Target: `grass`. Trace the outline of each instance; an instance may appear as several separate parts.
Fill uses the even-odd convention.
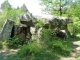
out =
[[[11,54],[7,55],[6,59],[5,60],[13,60],[17,59],[15,60],[53,60],[54,59],[55,60],[60,58],[61,57],[66,57],[70,55],[70,54],[73,50],[73,43],[72,45],[71,41],[75,40],[73,41],[78,40],[80,39],[78,36],[73,38],[72,37],[68,39],[67,40],[67,41],[59,39],[60,38],[54,38],[56,39],[51,38],[51,40],[48,40],[42,41],[41,39],[40,43],[38,43],[35,41],[29,43],[29,44],[21,46],[19,51],[15,54]],[[6,46],[7,43],[5,42],[0,41],[0,47],[1,49],[5,48],[5,49],[7,48],[2,46]],[[80,56],[79,58],[80,54],[77,58],[79,60],[80,58]],[[4,60],[3,58],[1,56],[0,59]],[[45,38],[47,39],[47,37]]]
[[[7,43],[4,41],[0,41],[0,49],[2,49],[7,50],[8,48]]]
[[[7,60],[10,60],[11,58],[14,58],[18,60],[53,60],[53,59],[56,60],[56,59],[59,59],[60,57],[62,57],[62,56],[69,56],[71,51],[72,52],[72,47],[69,41],[63,41],[63,40],[53,40],[51,44],[52,46],[49,45],[48,44],[46,48],[44,48],[43,44],[41,45],[41,44],[39,44],[37,42],[32,42],[27,45],[23,45],[21,48],[18,52],[17,54],[14,55],[10,55],[7,57]],[[16,58],[17,57],[17,58]],[[14,60],[14,59],[13,60]]]

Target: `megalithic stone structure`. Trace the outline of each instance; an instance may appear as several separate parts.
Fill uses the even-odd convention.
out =
[[[33,15],[35,18],[40,19],[44,22],[45,26],[47,25],[51,25],[53,28],[53,29],[57,27],[61,29],[66,29],[67,28],[67,24],[72,23],[73,23],[73,20],[70,18],[57,16],[49,15],[44,15],[40,16],[36,15]]]
[[[30,14],[22,14],[20,17],[20,21],[21,23],[31,27],[35,25],[33,24],[36,24],[38,19],[40,19],[44,22],[45,26],[48,25],[48,26],[51,25],[53,29],[57,27],[58,28],[62,29],[66,29],[67,28],[67,24],[72,23],[73,23],[73,20],[70,18],[57,16],[49,15],[40,16],[36,15],[33,15],[29,13]]]
[[[57,27],[58,28],[61,30],[62,29],[63,31],[63,29],[67,31],[67,25],[68,23],[72,23],[74,21],[71,19],[66,17],[62,17],[50,15],[41,16],[35,15],[33,15],[30,13],[27,14],[23,14],[19,16],[21,17],[18,18],[20,18],[20,22],[23,24],[25,24],[25,26],[23,26],[17,25],[19,26],[15,25],[14,26],[14,21],[13,21],[9,19],[6,20],[0,33],[0,40],[5,40],[9,38],[11,38],[15,36],[20,37],[25,40],[30,40],[30,39],[33,34],[32,32],[31,34],[31,29],[29,28],[34,27],[36,30],[35,25],[40,18],[44,23],[45,25],[42,27],[49,26],[50,25],[53,30]],[[35,32],[35,31],[34,30],[34,32]],[[37,32],[38,32],[38,31],[37,30]],[[40,30],[40,32],[41,32],[41,31]]]
[[[30,27],[34,27],[37,22],[37,19],[30,13],[26,14],[19,15],[21,16],[19,18],[21,23],[26,25],[26,30],[27,28],[26,32],[28,32],[24,35],[26,35],[26,40],[30,40],[32,35],[32,33],[30,31]]]
[[[51,27],[51,29],[55,30],[53,29],[57,28],[61,30],[65,30],[68,31],[67,28],[67,24],[72,23],[73,23],[73,20],[70,18],[57,16],[49,15],[40,15],[42,16],[37,15],[33,15],[29,13],[30,14],[23,14],[18,18],[20,18],[20,22],[23,24],[24,24],[29,27],[28,30],[29,28],[30,30],[30,27],[34,27],[34,26],[40,18],[44,23],[45,24],[44,27],[46,28],[47,26],[47,28]],[[30,32],[29,30],[27,33],[27,35],[29,31]],[[30,34],[30,33],[29,32],[29,34]]]
[[[40,19],[44,22],[45,25],[42,27],[47,28],[51,28],[53,30],[65,30],[65,31],[68,37],[69,35],[70,37],[70,33],[68,29],[68,25],[69,23],[73,23],[73,19],[66,17],[59,16],[47,15],[40,15],[42,16],[37,15],[33,15],[35,18]]]
[[[13,21],[9,19],[7,19],[4,24],[0,34],[0,40],[5,40],[9,38],[10,38],[12,31],[12,29],[14,25],[14,21]]]

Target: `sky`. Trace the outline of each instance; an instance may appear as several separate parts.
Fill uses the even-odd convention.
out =
[[[41,7],[39,4],[40,1],[38,0],[8,0],[9,2],[12,6],[13,7],[17,8],[15,7],[19,6],[20,8],[24,3],[26,5],[29,11],[30,12],[36,15],[38,15],[42,14]],[[1,4],[6,0],[0,0],[0,7],[1,5]]]

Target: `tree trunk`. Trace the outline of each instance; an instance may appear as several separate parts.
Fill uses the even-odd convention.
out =
[[[60,10],[60,16],[62,16],[62,11],[61,4],[61,0],[60,1],[60,7],[59,12]]]

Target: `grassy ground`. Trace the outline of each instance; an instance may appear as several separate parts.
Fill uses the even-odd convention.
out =
[[[56,60],[56,59],[60,60],[61,57],[65,57],[63,58],[68,57],[70,56],[73,51],[74,53],[74,48],[78,47],[78,45],[73,44],[73,42],[78,41],[80,41],[80,38],[78,34],[77,37],[72,37],[70,38],[66,41],[60,40],[56,40],[52,41],[53,48],[51,45],[51,47],[49,46],[48,45],[47,48],[44,49],[43,46],[46,47],[46,46],[46,45],[41,46],[43,45],[36,45],[36,43],[32,43],[28,46],[30,47],[22,46],[22,47],[19,51],[16,49],[10,49],[6,47],[6,43],[1,41],[0,44],[0,60]],[[29,53],[26,53],[29,55],[24,55],[24,53],[28,50],[26,49],[30,49],[30,51],[27,52],[30,52],[31,51],[32,54],[30,56]],[[80,59],[80,54],[78,54],[77,59],[78,60]],[[17,54],[17,50],[19,53],[20,54]],[[23,55],[25,57],[20,57]],[[39,48],[40,46],[41,48],[42,49]],[[40,54],[43,53],[42,55]],[[48,42],[47,44],[49,44]],[[50,53],[47,53],[48,52]]]

